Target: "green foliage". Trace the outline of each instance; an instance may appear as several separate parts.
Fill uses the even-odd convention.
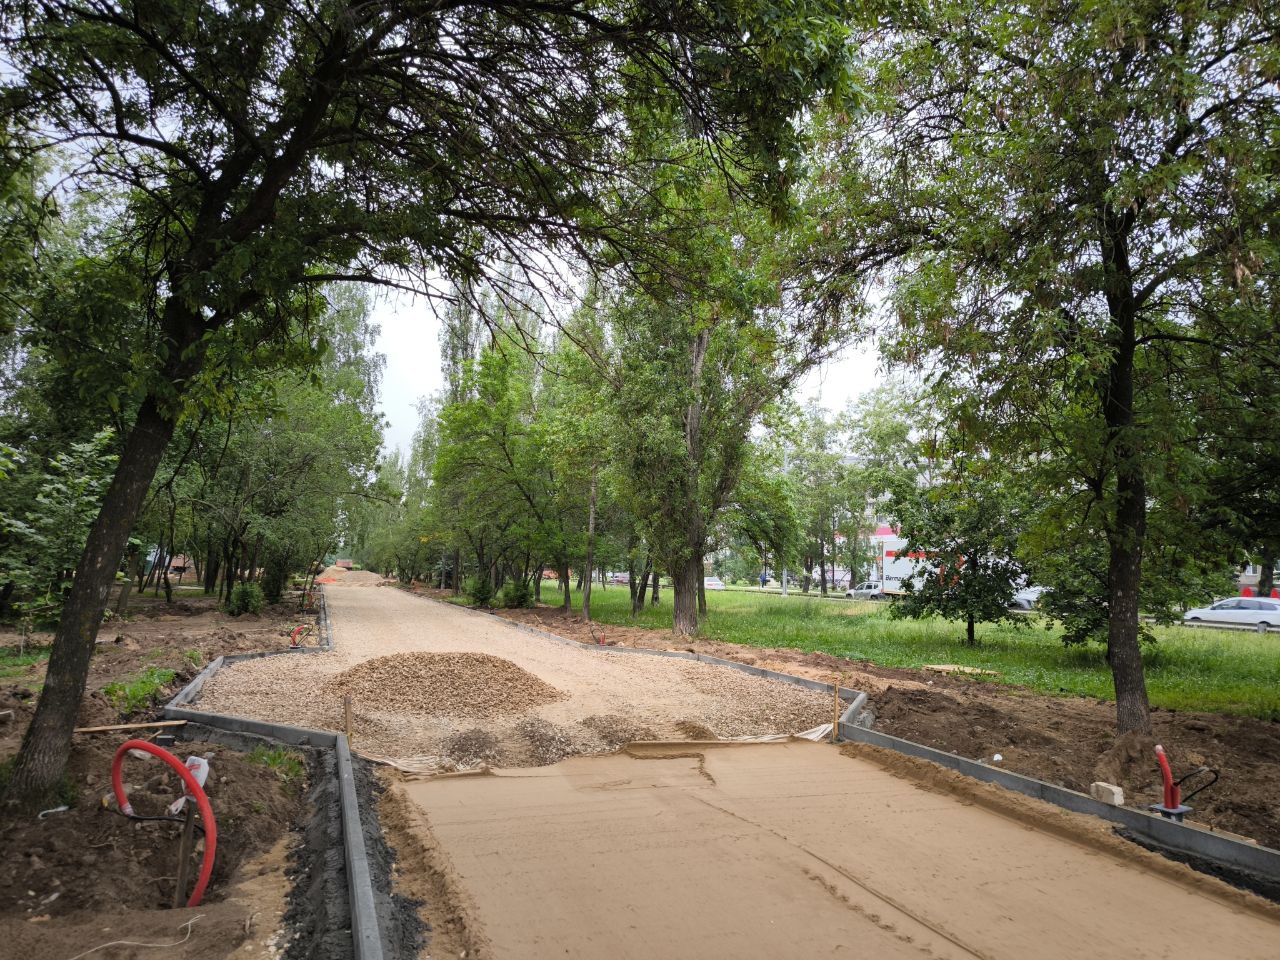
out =
[[[87,441],[72,443],[68,449],[51,457],[43,466],[32,469],[21,454],[9,447],[3,456],[9,473],[20,474],[9,479],[0,491],[0,587],[13,583],[14,603],[23,619],[31,623],[54,623],[80,554],[88,527],[96,513],[118,458],[110,450],[115,432],[104,428]]]
[[[182,652],[181,657],[194,668],[199,668],[204,660],[203,655],[199,649],[195,648],[188,648]]]
[[[1065,647],[1056,631],[1020,628],[1010,623],[978,625],[978,644],[970,646],[952,622],[940,619],[896,620],[883,603],[810,599],[744,590],[708,591],[709,612],[703,627],[709,638],[756,647],[780,647],[822,652],[891,667],[917,668],[930,663],[953,663],[998,672],[988,682],[1023,686],[1050,695],[1114,698],[1114,689],[1104,651],[1093,645]],[[1156,625],[1153,631],[1159,642],[1145,654],[1151,703],[1166,709],[1218,712],[1280,720],[1280,659],[1275,656],[1275,636]],[[670,630],[671,607],[646,608],[633,620],[626,591],[608,590],[593,597],[593,613],[602,623]]]
[[[487,606],[493,596],[492,582],[487,575],[474,575],[466,578],[463,584],[463,592],[476,606]]]
[[[985,464],[967,470],[961,468],[953,479],[925,488],[900,489],[891,502],[891,511],[899,521],[908,554],[916,557],[913,576],[902,585],[907,594],[892,606],[894,616],[920,619],[932,615],[967,621],[967,642],[975,642],[975,624],[1010,619],[1017,624],[1024,621],[1009,609],[1025,574],[1015,554],[1024,512],[1010,488],[1015,480],[978,475],[974,470],[991,468]]]
[[[283,747],[268,747],[264,745],[257,745],[245,757],[247,762],[265,767],[273,771],[281,782],[295,789],[299,788],[305,783],[306,773],[305,759],[301,754]]]
[[[163,689],[175,679],[176,674],[173,670],[155,667],[149,667],[133,679],[113,682],[103,687],[103,693],[122,714],[128,714],[151,706]]]
[[[265,605],[266,601],[262,587],[256,583],[250,582],[236,584],[231,591],[231,598],[227,605],[228,613],[232,616],[238,616],[247,613],[259,614]]]
[[[274,604],[280,602],[288,575],[288,571],[283,559],[272,557],[264,569],[261,580],[261,586],[267,604]]]
[[[500,601],[502,606],[508,608],[525,608],[533,606],[533,593],[528,582],[521,579],[509,579],[503,586],[500,592]]]

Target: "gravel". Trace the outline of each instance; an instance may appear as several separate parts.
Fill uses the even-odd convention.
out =
[[[379,710],[417,715],[436,715],[474,719],[489,719],[522,712],[563,698],[562,693],[508,660],[480,653],[402,653],[365,661],[337,675],[325,684],[326,692],[339,698],[349,694],[355,702],[377,706]]]
[[[418,766],[435,766],[452,756],[444,745],[453,736],[478,729],[494,737],[492,766],[515,767],[551,762],[567,748],[570,753],[605,753],[630,739],[682,739],[795,733],[831,720],[830,697],[778,681],[753,677],[729,668],[676,659],[627,654],[557,643],[451,605],[422,599],[393,588],[370,590],[335,584],[325,588],[335,643],[334,652],[245,660],[221,671],[204,687],[199,708],[305,727],[343,729],[343,686],[353,692],[353,748],[358,752],[379,757],[426,758]],[[444,692],[426,665],[466,664],[487,666],[459,671]],[[486,685],[497,672],[509,680],[520,677],[508,696]],[[520,723],[532,719],[543,721],[548,727]],[[405,665],[405,670],[386,670],[386,664]]]

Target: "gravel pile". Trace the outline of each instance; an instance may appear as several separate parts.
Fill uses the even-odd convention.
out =
[[[354,704],[377,705],[378,710],[410,714],[440,715],[468,719],[491,719],[517,714],[564,698],[561,692],[510,661],[482,653],[437,653],[416,652],[391,655],[364,661],[325,682],[325,689],[335,696],[351,695]]]
[[[476,766],[482,763],[491,764],[496,761],[498,754],[498,740],[492,733],[478,728],[472,728],[453,735],[444,740],[442,750],[446,757],[458,764],[465,766]]]
[[[581,721],[582,725],[596,734],[607,747],[614,748],[633,741],[649,741],[657,739],[655,732],[648,726],[626,717],[614,714],[590,716]]]

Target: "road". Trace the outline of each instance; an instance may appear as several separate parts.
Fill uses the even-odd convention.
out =
[[[394,654],[456,652],[481,653],[506,659],[565,694],[560,701],[487,721],[479,726],[497,738],[497,762],[505,766],[545,762],[548,742],[555,741],[565,753],[608,751],[624,738],[682,738],[697,733],[736,736],[797,732],[831,720],[830,698],[779,682],[758,679],[731,669],[682,660],[606,652],[538,637],[498,618],[482,616],[456,606],[410,595],[391,586],[333,586],[325,588],[335,647],[332,653],[245,661],[218,673],[201,693],[204,709],[302,726],[342,729],[342,700],[327,683],[357,663]],[[355,703],[354,745],[358,752],[401,759],[446,756],[449,737],[477,727],[477,722],[439,712],[405,713],[370,699]],[[530,734],[529,721],[541,725]]]
[[[1113,837],[1106,825],[948,775],[889,769],[869,756],[847,756],[831,745],[794,742],[713,747],[654,746],[606,757],[581,757],[533,770],[500,771],[490,776],[412,781],[398,788],[420,814],[415,830],[434,850],[433,867],[453,895],[447,911],[465,921],[470,956],[482,958],[728,958],[829,957],[1037,960],[1099,956],[1137,960],[1195,956],[1275,960],[1280,933],[1276,909]]]

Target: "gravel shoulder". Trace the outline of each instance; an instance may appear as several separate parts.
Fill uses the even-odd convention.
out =
[[[339,730],[343,725],[342,674],[359,666],[361,697],[352,697],[354,748],[367,755],[396,758],[417,769],[452,769],[484,762],[501,767],[540,765],[574,754],[606,752],[632,738],[688,739],[708,736],[732,737],[801,732],[830,719],[829,698],[784,683],[751,677],[727,668],[673,659],[626,656],[569,646],[529,634],[503,622],[392,589],[337,583],[327,586],[326,598],[334,636],[333,653],[246,661],[219,672],[205,688],[199,703],[202,709],[304,726]],[[475,670],[474,689],[432,688],[433,676],[406,667],[410,662],[395,654],[482,654],[508,661],[562,695],[550,702],[523,703],[498,695],[491,715],[476,720],[475,711],[448,712],[451,704],[483,697],[493,679],[484,669]],[[384,671],[385,696],[374,695],[369,676],[376,658],[387,658]],[[509,691],[510,685],[494,684],[494,691]]]

